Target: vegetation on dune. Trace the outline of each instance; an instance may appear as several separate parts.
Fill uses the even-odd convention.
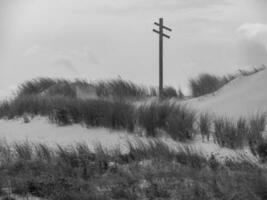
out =
[[[199,118],[199,131],[202,137],[202,141],[206,140],[204,139],[206,138],[208,142],[210,140],[212,124],[211,119],[208,113],[203,113],[205,114],[201,114]]]
[[[151,104],[147,105],[140,106],[137,111],[138,115],[138,121],[141,127],[145,129],[148,135],[152,136],[156,136],[157,130],[163,130],[167,132],[173,139],[183,141],[192,139],[194,135],[194,131],[193,124],[194,126],[195,113],[191,110],[183,106],[168,102],[167,100],[162,102],[152,102]]]
[[[98,82],[95,84],[96,92],[99,97],[107,97],[114,96],[119,98],[126,97],[146,97],[151,95],[146,87],[142,86],[139,86],[129,81],[127,81],[120,79],[112,79],[114,80],[106,81],[102,81]]]
[[[190,78],[189,84],[190,90],[191,88],[191,93],[193,97],[197,97],[214,92],[218,90],[220,88],[226,83],[224,79],[221,78],[214,75],[208,74],[200,74],[197,78],[191,79]]]
[[[182,98],[181,92],[182,94],[181,90],[179,90],[180,92],[180,96],[178,96],[177,92],[173,87],[169,86],[168,87],[164,87],[163,90],[163,94],[162,94],[164,98],[173,98],[173,97],[175,98],[180,97],[178,98],[182,99],[181,96]]]
[[[264,158],[267,154],[264,155],[264,149],[265,144],[263,135],[266,125],[266,115],[264,114],[261,115],[257,114],[247,120],[243,118],[241,118],[236,122],[226,118],[216,118],[214,121],[214,138],[217,143],[221,146],[235,149],[238,148],[242,148],[248,145],[251,151],[254,155],[264,156]]]
[[[247,127],[246,128],[246,123],[243,119],[239,119],[237,123],[232,121],[225,118],[219,118],[214,121],[215,131],[214,129],[215,141],[221,146],[231,148],[240,148],[244,147],[245,143],[246,140],[247,142],[248,131],[249,131]]]
[[[259,115],[248,120],[240,118],[237,123],[225,118],[217,118],[214,120],[207,114],[201,114],[198,119],[194,111],[184,106],[179,105],[165,99],[144,104],[140,106],[136,106],[127,98],[136,98],[156,95],[158,91],[154,88],[148,88],[120,79],[90,83],[80,80],[70,81],[62,79],[41,78],[26,82],[20,86],[17,96],[13,99],[1,103],[0,108],[0,118],[12,119],[16,117],[23,117],[25,122],[29,122],[31,116],[39,115],[48,117],[52,122],[62,126],[74,123],[79,123],[88,127],[104,127],[114,129],[121,129],[133,132],[140,129],[145,131],[148,136],[154,137],[159,133],[168,133],[173,139],[181,141],[192,140],[197,132],[201,134],[203,139],[205,138],[209,139],[212,133],[215,141],[221,146],[235,149],[242,148],[248,144],[254,155],[259,155],[258,150],[263,140],[262,133],[266,125],[265,116]],[[232,78],[219,78],[214,76],[206,75],[193,81],[201,91],[205,91],[217,85],[219,79],[224,82]],[[99,98],[84,99],[77,97],[77,88],[94,88],[95,93]],[[177,91],[171,87],[167,87],[163,89],[165,98],[176,97],[185,98],[181,90]],[[264,68],[260,68],[253,71],[245,72],[241,72],[245,75],[249,75],[257,72]]]
[[[191,91],[191,95],[194,97],[197,97],[215,92],[216,91],[240,75],[244,76],[248,76],[256,73],[265,69],[267,68],[263,65],[262,67],[254,68],[250,70],[239,70],[239,74],[232,74],[224,76],[221,77],[206,73],[201,74],[195,78],[190,79],[189,82],[189,87]]]
[[[47,96],[63,96],[71,98],[77,98],[77,89],[81,89],[88,93],[95,93],[96,96],[100,98],[122,99],[123,98],[143,98],[148,97],[157,96],[158,92],[156,88],[152,87],[150,88],[140,85],[138,85],[132,82],[121,79],[114,79],[106,81],[91,82],[91,83],[84,80],[78,80],[72,81],[64,79],[40,78],[29,81],[27,81],[21,84],[18,91],[18,96],[38,95]],[[169,86],[164,88],[163,92],[163,96],[166,98],[178,97],[177,91],[172,87]],[[182,94],[182,91],[179,92]]]
[[[27,95],[35,95],[41,93],[50,87],[55,85],[59,82],[63,82],[62,81],[58,79],[46,78],[38,78],[40,79],[36,79],[29,81],[27,81],[23,83],[19,86],[18,96]]]
[[[21,117],[26,114],[31,116],[40,115],[49,117],[50,121],[59,125],[68,125],[74,123],[84,124],[89,127],[103,127],[115,129],[123,129],[132,132],[137,128],[140,127],[144,128],[149,136],[155,136],[158,129],[161,129],[167,132],[175,139],[184,140],[193,138],[193,134],[194,112],[187,108],[164,101],[160,101],[154,102],[149,105],[144,105],[137,108],[132,104],[125,101],[112,101],[97,99],[86,100],[60,97],[51,97],[51,98],[36,96],[21,96],[10,102],[4,102],[0,107],[0,117],[5,118],[12,119],[16,117]]]
[[[0,106],[0,118],[5,118],[12,119],[16,117],[25,117],[24,122],[29,122],[29,118],[23,116],[27,115],[32,116],[39,115],[48,117],[52,122],[62,126],[75,123],[79,123],[88,127],[104,127],[114,129],[119,129],[126,130],[130,132],[134,132],[141,129],[145,131],[148,136],[156,137],[158,133],[165,132],[170,135],[173,139],[181,141],[192,140],[198,131],[205,139],[206,137],[208,141],[212,133],[215,141],[221,146],[235,149],[242,148],[248,144],[253,154],[258,156],[257,149],[263,140],[262,134],[265,128],[266,122],[266,115],[258,115],[247,120],[241,118],[236,122],[226,118],[215,118],[214,120],[206,114],[201,114],[198,120],[195,112],[187,107],[166,101],[154,101],[148,104],[144,104],[136,107],[131,103],[122,99],[113,100],[93,99],[84,100],[76,98],[67,98],[63,96],[54,96],[50,97],[35,95],[22,95],[10,101],[3,102]],[[211,131],[214,126],[214,132]]]
[[[265,138],[262,142],[261,140],[260,142],[257,146],[256,144],[256,148],[257,156],[258,154],[260,158],[262,163],[265,163],[267,160],[267,142]]]
[[[245,156],[239,162],[229,159],[219,162],[214,155],[207,157],[194,151],[189,147],[178,147],[176,151],[161,140],[151,138],[147,141],[137,140],[133,143],[129,141],[127,153],[122,154],[119,148],[111,150],[106,149],[100,145],[96,145],[93,150],[84,144],[78,144],[67,148],[59,146],[52,148],[42,144],[16,143],[12,145],[0,144],[0,188],[11,187],[12,192],[23,196],[32,195],[49,199],[61,200],[110,199],[191,199],[215,200],[234,199],[267,199],[267,171],[248,161]],[[166,100],[160,100],[138,106],[133,105],[127,98],[137,98],[157,95],[157,90],[153,88],[146,88],[120,79],[93,83],[77,80],[73,82],[59,79],[38,79],[22,84],[17,96],[9,101],[2,102],[0,106],[0,118],[11,118],[38,115],[49,117],[50,121],[62,126],[77,123],[91,127],[104,127],[114,129],[123,129],[132,132],[140,128],[144,130],[148,136],[156,137],[158,132],[167,132],[173,139],[181,141],[192,140],[198,130],[204,139],[213,138],[220,146],[235,149],[249,146],[254,155],[259,156],[263,161],[267,160],[267,146],[262,134],[266,125],[266,115],[256,115],[246,120],[241,118],[236,122],[226,118],[213,118],[205,113],[197,117],[195,112],[187,107],[176,104]],[[214,76],[206,75],[192,81],[197,96],[214,90],[234,77],[222,79]],[[94,88],[97,96],[102,98],[90,99],[77,98],[76,87],[85,88]],[[164,97],[169,98],[173,97],[184,98],[183,92],[167,86],[164,90]],[[0,196],[6,195],[4,191],[0,191]],[[246,75],[250,74],[242,72]],[[27,117],[24,121],[28,121]]]
[[[156,140],[144,145],[140,140],[135,144],[129,145],[129,152],[126,154],[121,154],[119,150],[109,151],[105,150],[101,145],[97,145],[94,151],[90,150],[85,144],[79,144],[70,148],[65,148],[58,146],[55,150],[44,145],[32,145],[28,143],[20,144],[15,144],[15,147],[1,144],[0,151],[1,157],[0,172],[1,178],[0,183],[1,187],[11,187],[12,192],[26,197],[30,194],[36,196],[54,200],[69,199],[73,200],[90,199],[136,199],[201,199],[205,200],[224,199],[233,199],[237,198],[246,199],[266,199],[267,191],[267,172],[246,161],[237,163],[235,162],[219,163],[214,157],[209,158],[193,153],[188,149],[178,152],[171,151],[162,141]]]
[[[249,123],[249,127],[248,142],[250,148],[253,154],[255,155],[259,152],[257,152],[257,148],[264,143],[264,141],[263,134],[262,134],[266,127],[266,115],[260,115],[258,114],[256,115],[250,119]]]

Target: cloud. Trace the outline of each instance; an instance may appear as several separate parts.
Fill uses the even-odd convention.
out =
[[[246,37],[249,38],[254,38],[264,35],[266,36],[267,34],[267,24],[257,23],[246,23],[242,25],[237,29],[237,30]]]
[[[71,60],[70,60],[66,58],[60,58],[54,62],[54,65],[58,67],[62,67],[68,70],[69,71],[70,71],[75,74],[78,74],[78,71],[74,66]]]
[[[228,0],[172,0],[145,0],[147,1],[139,0],[117,0],[115,4],[113,1],[105,0],[100,0],[97,4],[92,7],[92,2],[89,2],[91,6],[85,6],[81,8],[74,9],[73,13],[80,14],[89,14],[93,11],[102,13],[117,14],[127,14],[139,12],[150,11],[167,11],[184,10],[189,9],[206,8],[212,6],[219,6],[232,5],[232,3]]]

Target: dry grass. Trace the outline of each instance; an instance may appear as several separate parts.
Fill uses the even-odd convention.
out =
[[[194,130],[195,112],[187,108],[187,107],[168,102],[168,101],[158,102],[154,102],[149,105],[144,105],[139,107],[137,111],[138,115],[139,115],[138,119],[140,126],[144,128],[149,136],[156,136],[158,130],[162,130],[167,132],[173,139],[183,141],[193,139],[195,131]]]
[[[58,200],[65,199],[77,200],[84,199],[187,199],[201,199],[205,200],[224,199],[234,198],[235,194],[244,199],[265,199],[267,194],[267,190],[265,186],[267,182],[267,172],[252,164],[230,162],[223,164],[217,162],[215,158],[207,158],[192,152],[190,148],[179,152],[172,151],[162,141],[155,140],[145,144],[140,141],[136,141],[136,144],[129,144],[129,152],[126,154],[121,154],[119,150],[108,151],[100,145],[96,145],[94,150],[89,149],[87,145],[81,144],[66,148],[59,146],[54,150],[44,145],[33,145],[28,143],[18,144],[14,146],[1,145],[1,157],[7,162],[1,162],[0,167],[0,172],[1,178],[0,183],[1,187],[10,187],[13,193],[23,196],[33,195],[39,197]],[[6,151],[12,151],[9,158],[5,158]]]
[[[208,113],[204,113],[206,114],[201,114],[199,118],[199,130],[202,137],[202,141],[206,140],[204,139],[206,138],[208,142],[210,140],[211,132],[212,125],[211,118]]]

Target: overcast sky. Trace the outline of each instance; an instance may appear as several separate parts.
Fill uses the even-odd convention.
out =
[[[151,85],[156,85],[158,81],[158,36],[152,32],[153,22],[164,16],[165,24],[173,29],[170,40],[165,40],[164,49],[165,53],[164,82],[168,85],[185,87],[188,79],[202,72],[208,72],[220,75],[248,66],[267,65],[267,0],[261,0],[0,0],[0,89],[9,88],[25,80],[41,76],[73,78],[78,77],[94,80],[121,77],[139,83]]]

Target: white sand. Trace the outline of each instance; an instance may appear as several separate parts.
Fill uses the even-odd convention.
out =
[[[54,124],[49,123],[47,119],[42,117],[36,117],[29,123],[24,123],[21,119],[13,120],[0,120],[0,140],[1,140],[10,144],[17,142],[29,142],[46,144],[53,147],[58,144],[62,146],[69,146],[74,145],[77,143],[83,143],[88,145],[93,150],[96,144],[101,144],[108,149],[116,149],[119,147],[123,153],[127,152],[127,146],[129,141],[134,143],[139,140],[146,142],[152,139],[151,138],[141,137],[122,131],[111,131],[105,128],[90,128],[88,129],[78,124],[69,126],[60,127]],[[217,159],[224,161],[227,158],[231,158],[236,160],[241,159],[242,161],[241,154],[254,162],[256,162],[256,158],[252,156],[249,151],[242,150],[236,151],[225,148],[222,148],[212,142],[202,142],[200,138],[199,138],[189,143],[182,143],[173,141],[171,138],[162,137],[161,140],[165,142],[168,146],[174,150],[182,150],[186,147],[190,147],[193,152],[204,155],[208,157],[213,153]]]
[[[62,126],[60,127],[54,124],[49,123],[48,119],[41,117],[37,117],[28,123],[24,123],[21,119],[13,120],[0,120],[0,139],[8,143],[20,142],[25,141],[36,143],[42,143],[54,146],[58,144],[64,146],[73,145],[76,143],[86,143],[91,147],[99,143],[108,148],[116,147],[119,145],[124,144],[123,141],[126,141],[132,137],[129,133],[120,131],[111,131],[107,129],[103,128],[87,128],[77,124],[69,126]],[[120,148],[124,148],[123,146]]]

